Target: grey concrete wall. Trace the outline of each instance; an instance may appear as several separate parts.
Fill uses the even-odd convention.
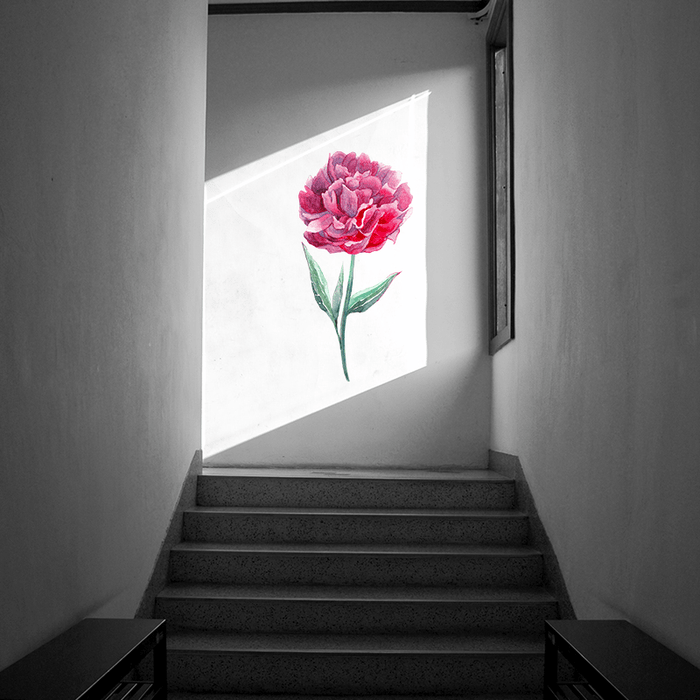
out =
[[[488,269],[486,227],[486,83],[484,27],[474,27],[464,15],[398,14],[218,16],[210,18],[207,125],[207,178],[211,178],[424,91],[430,89],[427,214],[427,320],[428,363],[425,368],[214,455],[207,453],[205,429],[205,463],[275,464],[418,465],[464,464],[485,467],[488,461],[491,380],[486,333],[486,274]],[[241,401],[251,400],[231,386],[229,391]]]
[[[206,52],[206,3],[194,0],[8,1],[0,4],[0,320],[0,669],[82,618],[89,615],[132,616],[144,591],[183,479],[200,444],[202,209]]]
[[[700,373],[698,331],[700,312],[700,84],[699,5],[679,0],[661,5],[651,0],[564,2],[557,0],[519,0],[514,3],[516,286],[517,338],[494,357],[493,449],[518,455],[560,563],[578,618],[626,618],[700,665],[700,542]]]

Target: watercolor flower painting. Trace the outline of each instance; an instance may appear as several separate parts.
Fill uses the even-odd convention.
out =
[[[355,258],[358,254],[379,251],[389,239],[395,243],[401,227],[411,213],[412,195],[408,184],[401,181],[401,173],[384,164],[371,160],[368,155],[337,151],[329,156],[327,163],[315,176],[309,177],[303,190],[299,192],[299,215],[305,226],[304,238],[311,246],[332,253],[345,253],[351,256],[346,280],[343,264],[332,296],[322,269],[302,242],[302,245],[309,270],[314,297],[320,309],[327,314],[333,324],[339,343],[344,377],[349,381],[346,355],[345,334],[347,318],[350,314],[365,312],[380,299],[400,272],[394,272],[381,282],[369,288],[353,293]]]

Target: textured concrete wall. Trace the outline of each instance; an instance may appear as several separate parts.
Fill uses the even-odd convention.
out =
[[[14,1],[0,3],[0,372],[0,669],[87,615],[132,616],[143,593],[183,479],[200,442],[201,298],[201,248],[206,52],[206,3],[190,0]]]
[[[486,335],[486,84],[484,27],[474,27],[464,15],[341,15],[218,16],[210,18],[207,125],[207,179],[427,90],[431,91],[428,124],[427,262],[428,290],[427,326],[428,360],[427,367],[254,439],[212,456],[212,463],[270,463],[420,465],[463,464],[485,467],[488,460],[491,380]],[[251,401],[232,384],[230,391],[240,402]]]
[[[700,373],[698,331],[700,312],[700,130],[700,44],[700,7],[689,0],[660,4],[651,0],[560,2],[556,0],[518,0],[515,5],[515,103],[516,291],[517,339],[494,357],[493,449],[518,455],[562,567],[576,613],[581,618],[626,618],[700,665],[700,599],[696,593],[700,569]]]

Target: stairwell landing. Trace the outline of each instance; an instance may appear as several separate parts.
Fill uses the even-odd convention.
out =
[[[543,667],[543,620],[558,618],[558,602],[543,587],[543,555],[529,544],[529,517],[516,509],[515,481],[490,470],[362,470],[205,468],[197,481],[197,505],[183,512],[183,541],[171,549],[169,583],[156,597],[155,616],[168,620],[168,675],[171,700],[199,700],[268,696],[331,696],[336,697],[431,696],[520,700],[541,698]]]

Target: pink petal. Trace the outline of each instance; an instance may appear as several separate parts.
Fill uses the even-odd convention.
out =
[[[343,247],[343,251],[349,254],[357,254],[365,251],[365,249],[370,238],[366,237],[356,241],[346,241]]]
[[[299,193],[299,203],[301,208],[308,213],[320,213],[324,211],[324,207],[322,197],[318,194],[315,193],[307,187],[305,190]]]
[[[361,187],[364,189],[371,189],[374,195],[380,192],[382,185],[381,181],[378,177],[372,176],[364,176],[361,181]]]
[[[324,249],[330,252],[342,252],[342,248],[334,244],[330,243],[324,238],[313,232],[307,230],[304,234],[304,238],[312,245],[317,248]]]
[[[366,153],[362,153],[358,159],[356,169],[358,173],[364,173],[370,170],[372,162]]]
[[[356,172],[356,168],[357,160],[355,152],[350,152],[352,153],[347,154],[343,161],[343,166],[347,169],[349,174],[353,174]]]
[[[336,151],[336,152],[329,156],[328,167],[334,166],[337,164],[342,163],[347,154],[340,151]]]
[[[394,189],[389,187],[387,184],[384,184],[378,194],[377,200],[383,205],[391,204],[394,200]]]
[[[346,171],[345,174],[347,174],[347,170],[343,168],[342,164],[345,157],[346,157],[344,153],[340,151],[336,151],[335,153],[329,156],[328,164],[326,169],[329,181],[332,182],[343,177],[342,170]]]
[[[397,171],[390,171],[385,181],[385,185],[389,186],[394,191],[399,185],[401,181],[401,173]]]
[[[368,189],[359,189],[355,191],[360,209],[364,206],[369,204],[372,199],[373,195],[372,190]]]
[[[381,212],[375,207],[371,207],[363,210],[361,217],[357,217],[357,227],[367,235],[371,234],[379,223],[381,219]]]
[[[327,189],[331,182],[328,178],[325,169],[321,169],[313,179],[311,179],[311,182],[307,182],[307,187],[317,194],[320,194]]]
[[[380,181],[384,184],[388,176],[392,172],[390,166],[378,163],[377,171],[373,173]]]
[[[358,199],[355,193],[344,185],[343,184],[340,199],[340,206],[344,213],[353,218],[357,214],[358,206]]]
[[[353,223],[349,221],[344,223],[334,221],[333,224],[328,226],[324,231],[325,235],[332,240],[337,240],[346,238],[350,235],[354,234],[356,228]]]
[[[390,240],[395,243],[397,237],[401,229],[397,227],[394,231],[387,236],[387,240]]]
[[[399,209],[405,211],[409,207],[411,203],[413,198],[409,187],[407,183],[401,183],[394,193]]]
[[[332,224],[333,219],[331,215],[326,212],[325,214],[316,219],[311,220],[307,224],[307,229],[312,232],[316,233],[321,231],[325,229]]]
[[[341,181],[335,181],[322,196],[323,203],[326,209],[332,214],[338,216],[344,214],[339,203],[339,197],[341,193],[343,185]]]

